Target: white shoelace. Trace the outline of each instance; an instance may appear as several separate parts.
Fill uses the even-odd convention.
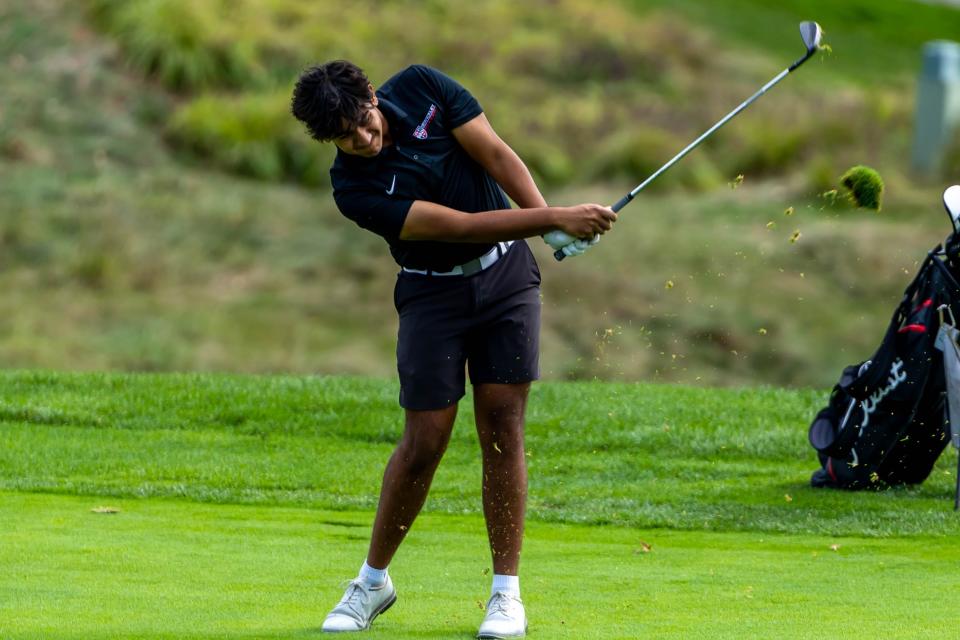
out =
[[[519,599],[505,592],[498,591],[492,597],[487,609],[487,615],[495,613],[499,613],[512,618],[515,614],[515,608],[520,603]]]
[[[348,583],[347,591],[341,600],[337,608],[345,607],[355,614],[356,618],[361,621],[365,619],[365,613],[363,608],[369,598],[369,593],[363,584],[358,580],[353,580]]]

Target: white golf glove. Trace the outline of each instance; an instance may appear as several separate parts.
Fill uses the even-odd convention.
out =
[[[598,243],[600,238],[599,234],[595,235],[592,240],[586,240],[575,238],[560,230],[555,230],[544,234],[543,238],[547,244],[556,250],[562,250],[566,257],[582,255],[589,247]]]

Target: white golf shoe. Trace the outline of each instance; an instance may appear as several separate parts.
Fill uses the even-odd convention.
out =
[[[383,585],[375,588],[370,587],[360,580],[354,580],[350,582],[343,597],[333,610],[328,614],[322,626],[322,632],[354,632],[368,629],[376,617],[388,609],[396,600],[396,591],[388,575]]]
[[[487,603],[485,617],[478,631],[477,638],[483,640],[498,640],[525,636],[527,628],[527,621],[523,604],[520,599],[504,592],[495,592]]]

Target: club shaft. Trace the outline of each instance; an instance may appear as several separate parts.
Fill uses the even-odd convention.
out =
[[[693,150],[717,130],[763,95],[771,88],[808,59],[815,53],[816,49],[810,49],[805,56],[800,58],[773,78],[751,96],[707,130],[670,160],[618,201],[610,207],[614,212],[618,212],[626,206],[641,191],[649,184]],[[555,250],[554,256],[557,261],[562,261],[565,256],[562,250]],[[960,496],[960,488],[957,495]]]
[[[621,209],[649,184],[683,158],[717,130],[763,95],[789,73],[791,69],[785,69],[754,94],[716,123],[636,187],[627,195],[611,207],[616,213]]]

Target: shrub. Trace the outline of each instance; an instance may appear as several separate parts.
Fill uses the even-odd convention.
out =
[[[292,179],[305,184],[316,185],[329,183],[327,173],[334,151],[331,145],[322,145],[310,140],[300,129],[300,125],[289,115],[289,94],[285,91],[266,94],[252,94],[236,97],[206,95],[183,106],[176,111],[168,126],[168,135],[174,143],[199,155],[213,160],[218,166],[264,180]]]
[[[251,83],[262,74],[256,58],[256,44],[248,40],[233,38],[220,19],[222,5],[216,0],[197,2],[190,0],[130,0],[125,2],[97,0],[93,3],[93,13],[111,32],[123,48],[129,61],[149,75],[154,76],[175,90],[194,91],[216,86],[239,86]]]

